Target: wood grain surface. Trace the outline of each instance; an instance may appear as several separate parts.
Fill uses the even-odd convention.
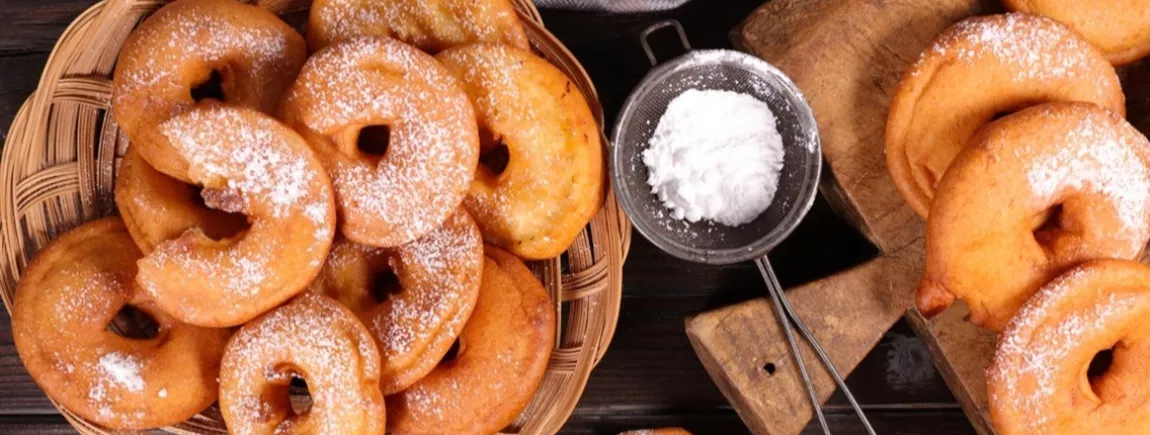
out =
[[[789,291],[789,299],[830,354],[840,372],[849,373],[897,319],[905,313],[922,272],[924,224],[897,193],[886,167],[883,138],[889,104],[905,70],[941,31],[964,17],[998,10],[997,3],[977,0],[906,0],[868,1],[836,0],[779,0],[760,7],[731,33],[735,45],[774,64],[793,79],[811,105],[820,128],[825,159],[831,171],[821,188],[834,207],[879,248],[881,255],[862,266]],[[814,414],[795,366],[776,363],[772,366],[790,369],[769,374],[753,366],[763,358],[784,359],[791,353],[783,341],[771,304],[758,300],[705,313],[688,321],[688,334],[705,367],[752,431],[759,434],[789,435],[799,433]],[[940,369],[979,430],[987,431],[983,370],[993,348],[993,336],[971,327],[954,310],[933,320],[914,317]],[[813,369],[813,382],[824,401],[835,387],[823,369]],[[757,342],[763,349],[762,354],[746,354]],[[809,348],[803,348],[806,361],[817,361]]]
[[[680,425],[700,435],[749,433],[743,423],[704,370],[684,333],[683,318],[763,296],[765,289],[752,265],[709,267],[682,262],[667,256],[638,236],[626,265],[624,300],[618,330],[611,347],[595,372],[579,405],[563,433],[578,434],[613,434],[629,429]],[[544,10],[547,28],[561,38],[589,71],[600,91],[608,120],[613,120],[623,100],[650,67],[636,41],[640,30],[661,19],[681,19],[696,48],[729,48],[728,32],[760,4],[763,0],[697,0],[678,10],[654,14],[616,15]],[[877,346],[857,366],[848,382],[880,433],[891,434],[968,435],[974,431],[931,363],[926,348],[905,323],[900,323],[880,338]],[[0,16],[6,21],[0,28],[0,138],[20,105],[32,91],[54,41],[75,16],[92,4],[92,0],[0,0]],[[820,200],[797,231],[770,255],[784,286],[794,287],[858,265],[876,254],[875,248],[836,215],[825,201]],[[73,433],[24,371],[12,345],[7,314],[0,315],[0,434],[52,434]],[[834,434],[864,434],[840,395],[828,399],[828,417]],[[655,41],[661,55],[674,56],[673,42],[663,45]],[[816,426],[808,426],[803,433],[822,433]]]
[[[757,9],[732,35],[736,45],[769,61],[791,76],[810,101],[822,131],[824,155],[832,173],[821,187],[824,195],[836,209],[881,250],[880,258],[851,271],[833,276],[811,285],[823,290],[841,288],[840,294],[829,291],[820,298],[840,299],[847,289],[874,285],[863,271],[889,261],[887,257],[923,240],[923,224],[897,193],[886,169],[883,138],[889,102],[905,70],[939,33],[955,22],[970,16],[1002,12],[997,1],[975,0],[779,0]],[[996,335],[965,322],[966,308],[960,303],[941,315],[928,320],[913,308],[911,299],[904,300],[910,325],[924,341],[937,367],[980,435],[993,434],[986,403],[985,370],[993,355]],[[1150,131],[1150,82],[1138,79],[1150,76],[1150,62],[1145,61],[1120,69],[1130,122],[1144,132]],[[741,397],[769,394],[776,402],[768,411],[775,416],[797,404],[794,390],[784,399],[777,397],[785,390],[746,383],[731,374],[734,366],[725,365],[719,370],[713,369],[704,356],[704,365],[724,380],[736,378],[737,391],[724,390],[738,409]],[[832,357],[849,368],[860,352],[857,340],[841,340],[841,336],[870,336],[872,331],[839,331],[837,325],[814,324],[815,331],[829,338]],[[701,315],[710,322],[729,322],[723,316],[732,311],[755,317],[772,315],[769,308],[753,302]],[[775,426],[756,432],[786,434],[797,433],[796,424],[769,419]],[[889,292],[895,295],[907,295],[917,283],[917,276],[900,283],[909,287]],[[810,285],[792,290],[792,300],[809,297]],[[924,260],[919,249],[909,261],[921,266]],[[739,340],[721,336],[717,349]],[[809,407],[795,408],[801,418],[809,418]],[[879,327],[881,322],[862,322],[859,327]],[[737,330],[735,323],[715,328]],[[833,303],[822,312],[835,312]],[[872,304],[862,304],[859,309],[866,311]],[[824,376],[819,387],[829,387]],[[894,268],[891,275],[898,276],[901,269]]]
[[[996,7],[996,2],[976,0],[894,0],[872,1],[833,0],[782,0],[769,3],[753,12],[733,34],[736,45],[767,60],[791,76],[811,104],[822,135],[824,156],[833,174],[833,199],[846,201],[840,206],[858,220],[854,223],[882,252],[894,252],[923,237],[924,224],[898,195],[886,167],[883,139],[890,100],[906,69],[941,31],[958,20]]]
[[[808,393],[789,345],[769,299],[762,298],[705,313],[687,320],[687,334],[703,365],[753,433],[780,435],[800,433],[814,414]],[[921,273],[921,244],[915,244],[828,278],[790,289],[788,298],[795,312],[810,329],[840,373],[850,373],[904,313],[909,290]],[[800,350],[820,400],[826,401],[837,386],[828,372],[822,369],[817,355],[807,342],[801,341]]]

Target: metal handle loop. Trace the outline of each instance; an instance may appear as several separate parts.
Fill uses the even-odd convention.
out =
[[[650,45],[649,38],[651,34],[659,30],[667,27],[671,27],[675,28],[684,51],[690,51],[691,47],[684,29],[680,22],[673,19],[669,19],[652,24],[641,32],[640,37],[640,42],[645,53],[651,65],[656,66],[659,62]]]

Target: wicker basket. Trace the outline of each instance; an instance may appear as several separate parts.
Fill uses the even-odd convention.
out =
[[[10,311],[17,282],[30,257],[55,236],[86,221],[114,213],[113,184],[117,159],[124,153],[124,141],[112,117],[106,116],[112,90],[111,74],[118,52],[128,34],[146,15],[164,3],[157,0],[105,0],[84,11],[64,32],[49,58],[38,87],[19,110],[9,130],[0,165],[0,249],[3,255],[0,273],[0,294]],[[556,433],[573,411],[592,370],[604,353],[615,330],[620,305],[622,265],[630,243],[630,226],[611,192],[603,208],[563,257],[531,264],[554,299],[559,331],[545,377],[532,401],[509,431],[513,433]],[[567,73],[586,96],[602,131],[603,117],[597,93],[585,71],[566,48],[543,28],[540,15],[529,0],[513,0],[536,52]],[[227,433],[217,408],[213,407],[194,418],[164,431],[187,434]],[[311,0],[259,0],[260,5],[288,18],[302,18]],[[62,415],[83,434],[117,433],[99,427],[61,408]]]

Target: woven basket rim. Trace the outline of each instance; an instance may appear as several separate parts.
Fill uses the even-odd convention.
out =
[[[32,254],[55,234],[75,225],[109,213],[98,206],[107,203],[114,172],[109,165],[120,156],[113,144],[118,133],[113,120],[98,128],[93,121],[106,111],[110,96],[111,64],[101,51],[84,48],[114,45],[113,61],[127,32],[111,27],[122,26],[126,14],[141,15],[169,1],[165,0],[100,0],[77,16],[62,33],[47,61],[35,91],[21,105],[9,129],[0,160],[0,278],[0,298],[9,314],[17,280]],[[515,426],[519,433],[556,433],[574,410],[592,369],[600,361],[613,336],[618,319],[622,285],[622,265],[631,245],[630,223],[622,211],[608,183],[604,207],[567,253],[572,273],[565,274],[559,258],[531,264],[555,300],[560,332],[543,383]],[[598,124],[605,155],[610,145],[604,131],[603,109],[589,75],[569,50],[543,27],[541,16],[530,0],[510,0],[518,10],[536,52],[564,71],[585,95]],[[202,414],[176,427],[165,428],[168,432],[186,434],[222,433],[222,425],[213,428],[213,418]],[[82,434],[132,433],[102,429],[52,402],[68,422]],[[279,13],[291,11],[301,0],[257,0],[259,4]],[[91,144],[76,133],[71,140],[61,140],[68,129],[93,133]],[[134,19],[128,31],[139,23]],[[568,308],[566,317],[562,305]]]

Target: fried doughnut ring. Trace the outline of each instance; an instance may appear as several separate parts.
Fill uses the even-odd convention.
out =
[[[979,128],[999,115],[1044,102],[1063,101],[1092,102],[1124,116],[1124,96],[1116,73],[1100,52],[1067,27],[1047,18],[1014,13],[965,19],[941,34],[906,73],[891,103],[885,137],[888,168],[898,192],[919,216],[926,218],[938,183],[954,158]]]
[[[343,240],[335,244],[323,270],[310,287],[310,291],[332,297],[351,309],[364,323],[377,340],[382,358],[381,389],[384,395],[396,394],[427,375],[448,352],[475,307],[483,268],[483,245],[478,228],[465,210],[461,208],[440,228],[418,240],[397,248],[372,248]],[[390,271],[398,281],[383,280],[380,273]],[[379,302],[373,291],[381,291],[387,295],[383,302]]]
[[[477,42],[502,43],[529,50],[529,42],[515,9],[509,0],[381,0],[316,0],[310,9],[307,38],[313,52],[333,43],[361,36],[383,36],[392,37],[413,45],[424,51],[435,53],[453,46]]]
[[[341,232],[350,240],[370,246],[393,247],[412,241],[437,228],[454,212],[465,196],[478,160],[478,136],[473,109],[454,77],[431,57],[403,43],[391,39],[368,37],[334,45],[317,53],[308,61],[295,84],[287,92],[280,108],[281,118],[301,131],[323,159],[335,185],[341,221]],[[358,148],[358,140],[365,127],[382,126],[389,127],[389,142],[382,156],[365,153]]]
[[[194,89],[212,81],[213,74],[218,74],[219,82],[218,97],[225,103],[247,107],[271,113],[284,90],[291,84],[307,57],[306,41],[293,29],[267,10],[233,0],[177,0],[161,8],[140,24],[129,36],[120,52],[113,77],[114,95],[111,113],[139,153],[157,170],[178,178],[187,173],[187,162],[156,129],[161,123],[188,110],[196,104]]]
[[[988,371],[989,410],[998,434],[1005,435],[1031,434],[1067,435],[1099,433],[1118,435],[1150,433],[1150,389],[1146,388],[1145,380],[1150,371],[1150,324],[1144,321],[1150,313],[1150,267],[1131,261],[1097,260],[1079,265],[1045,285],[1027,302],[1000,337],[997,351]],[[1095,355],[1112,349],[1112,362],[1103,374],[1096,375],[1088,371]]]
[[[605,190],[603,162],[599,130],[583,95],[560,70],[529,52],[495,44],[474,44],[444,51],[436,57],[460,78],[476,109],[482,138],[482,152],[497,152],[504,148],[509,156],[505,168],[499,174],[486,164],[479,166],[469,195],[464,203],[479,225],[487,241],[526,259],[545,259],[560,255],[594,216],[604,200]]]
[[[454,360],[443,362],[424,378],[400,394],[388,397],[389,432],[396,435],[419,434],[490,434],[501,430],[513,421],[528,403],[542,380],[553,345],[555,334],[554,308],[547,293],[538,280],[517,257],[488,245],[477,306],[459,338],[459,352]]]
[[[1150,12],[1150,0],[1095,0],[1088,3],[1042,0],[1003,0],[1003,5],[1010,10],[1046,16],[1065,24],[1080,33],[1102,51],[1109,61],[1116,65],[1128,64],[1150,54]]]
[[[220,409],[229,432],[238,435],[305,434],[379,435],[384,433],[386,418],[384,398],[379,389],[380,357],[374,341],[367,330],[347,308],[326,297],[305,293],[289,303],[261,316],[244,326],[228,341],[220,373]],[[306,380],[312,400],[309,410],[300,415],[293,415],[288,389],[292,376]]]
[[[112,217],[89,222],[57,238],[40,251],[24,271],[17,288],[12,314],[12,332],[17,351],[30,375],[51,399],[85,419],[110,429],[142,429],[160,427],[184,421],[211,405],[216,400],[219,363],[228,335],[226,330],[201,328],[178,322],[138,294],[133,284],[137,260],[142,256],[119,218]],[[152,316],[159,327],[153,338],[126,338],[109,330],[108,325],[126,305]]]
[[[146,254],[152,252],[162,242],[177,238],[190,229],[197,228],[210,238],[218,240],[238,233],[247,227],[246,217],[208,208],[195,199],[201,194],[196,188],[155,170],[136,152],[134,147],[130,147],[121,162],[115,185],[115,201],[121,216],[138,247]]]
[[[956,296],[969,303],[970,322],[1000,331],[1025,300],[1041,285],[1069,267],[1091,258],[1135,259],[1150,240],[1150,142],[1123,119],[1090,103],[1050,103],[1025,109],[987,125],[956,158],[939,185],[926,230],[926,272],[915,298],[920,311],[929,316],[945,309]]]
[[[244,213],[251,221],[251,228],[236,236],[214,241],[197,228],[192,228],[179,237],[163,243],[139,262],[138,283],[164,310],[185,322],[203,326],[234,326],[245,322],[285,301],[305,289],[319,271],[329,251],[334,234],[335,210],[332,187],[322,165],[303,138],[286,126],[259,112],[246,108],[206,105],[174,117],[160,126],[160,130],[189,164],[189,179],[206,187],[203,194],[207,206],[224,211]]]

